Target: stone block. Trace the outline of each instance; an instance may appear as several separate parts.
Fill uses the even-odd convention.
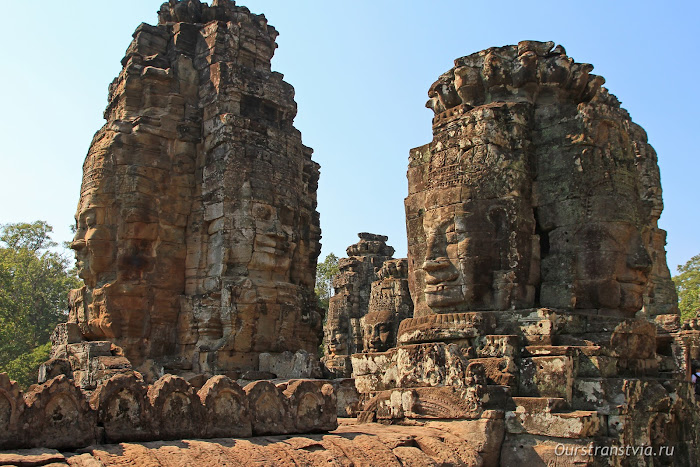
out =
[[[307,433],[331,431],[337,428],[337,399],[332,385],[326,383],[320,388],[314,382],[307,380],[298,380],[290,383],[284,391],[284,395],[287,399],[288,414],[294,421],[294,432],[301,433]]]
[[[592,445],[592,440],[562,439],[556,439],[525,434],[516,434],[506,433],[501,452],[500,465],[507,466],[583,466],[594,465],[595,460],[588,447]]]
[[[247,397],[251,414],[252,426],[254,436],[281,434],[293,432],[294,428],[294,420],[290,415],[287,400],[281,389],[277,387],[269,381],[257,381],[251,383],[244,387],[244,391]]]
[[[162,377],[148,389],[147,396],[154,422],[154,431],[159,439],[165,440],[197,437],[201,432],[204,424],[203,415],[203,410],[200,399],[190,385],[182,378],[169,374]]]
[[[476,353],[480,357],[514,357],[518,355],[519,351],[519,340],[517,335],[488,335],[476,341],[480,343],[477,347]]]
[[[25,402],[18,383],[11,381],[6,373],[0,373],[0,450],[6,450],[21,447],[24,440],[23,428],[20,423],[23,418],[25,407]]]
[[[346,379],[334,380],[333,383],[335,391],[337,403],[337,417],[356,417],[359,410],[360,399],[360,395],[353,379]]]
[[[97,432],[96,413],[92,410],[83,394],[75,384],[63,374],[31,389],[25,396],[26,408],[22,421],[23,429],[27,444],[32,447],[42,447],[58,449],[73,449],[86,446],[97,442],[99,438]]]
[[[610,344],[620,357],[627,359],[647,359],[654,358],[656,353],[656,327],[651,323],[643,319],[636,319],[622,322],[614,329],[611,339]]]
[[[73,344],[81,342],[83,338],[79,325],[76,323],[60,323],[52,333],[51,340],[53,346],[57,346],[69,344]]]
[[[476,362],[481,363],[484,367],[487,380],[487,384],[517,387],[517,378],[518,370],[515,364],[515,360],[510,357],[492,357],[488,358],[480,358],[470,359],[469,362],[472,363]]]
[[[110,443],[116,443],[128,441],[144,441],[156,439],[157,424],[151,412],[151,406],[148,402],[146,385],[133,374],[126,375],[122,374],[101,382],[91,396],[90,405],[97,414],[97,420],[104,429],[105,442]]]
[[[577,439],[607,435],[607,419],[594,411],[578,411],[562,413],[544,412],[517,412],[506,412],[505,422],[507,433],[516,434],[528,434],[562,438],[573,438]]]
[[[600,413],[605,415],[618,414],[625,403],[625,394],[623,388],[627,380],[623,378],[576,378],[573,387],[573,393],[572,406],[584,410],[595,410]]]
[[[248,401],[246,394],[236,382],[223,375],[219,375],[208,380],[197,393],[202,405],[206,424],[205,432],[207,438],[232,437],[252,437],[252,423]]]
[[[568,401],[572,401],[573,375],[573,358],[569,356],[544,356],[538,357],[523,358],[521,361],[519,385],[519,396],[555,397],[564,399]]]
[[[496,326],[496,319],[494,314],[486,312],[473,312],[467,313],[435,314],[403,320],[399,328],[397,342],[402,345],[429,342],[440,342],[469,339],[494,334]]]
[[[288,351],[279,354],[275,354],[264,352],[259,355],[259,370],[275,374],[279,378],[283,379],[312,378],[320,378],[321,372],[318,359],[315,355],[300,349],[295,353]]]
[[[426,423],[426,427],[440,429],[456,436],[471,448],[478,452],[482,459],[485,466],[494,465],[498,465],[498,461],[500,454],[505,432],[505,425],[503,419],[488,419],[483,418],[475,420],[465,420],[446,422],[430,422]]]
[[[569,406],[568,402],[562,398],[538,397],[513,397],[513,400],[516,406],[516,412],[534,413],[561,412],[568,410]]]
[[[398,389],[383,391],[377,394],[364,404],[362,419],[367,420],[400,420],[405,418],[424,419],[479,419],[484,410],[482,404],[484,389],[481,385],[469,388],[459,389],[452,387],[426,387],[410,389]]]

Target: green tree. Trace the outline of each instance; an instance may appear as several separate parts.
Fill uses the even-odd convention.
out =
[[[31,223],[8,224],[0,227],[0,372],[7,371],[12,378],[25,385],[34,382],[38,366],[48,353],[50,336],[56,325],[66,319],[68,290],[79,287],[80,281],[69,269],[69,259],[50,249],[57,245],[49,238],[53,228],[42,220]]]
[[[681,313],[682,319],[687,319],[695,316],[696,312],[700,310],[700,254],[694,256],[684,265],[678,267],[679,274],[673,278],[677,291],[679,299],[679,308]]]
[[[330,297],[333,295],[332,281],[334,276],[338,274],[339,270],[338,265],[338,258],[332,253],[328,254],[323,262],[317,264],[317,268],[315,290],[320,305],[324,310],[328,310]]]

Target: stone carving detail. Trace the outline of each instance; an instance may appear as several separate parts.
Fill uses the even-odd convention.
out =
[[[413,316],[413,303],[409,292],[407,276],[408,270],[406,259],[386,260],[377,272],[378,279],[372,283],[369,304],[369,312],[361,320],[363,336],[363,351],[381,352],[396,346],[397,331],[402,320]]]
[[[648,316],[675,312],[675,296],[666,264],[664,246],[665,233],[656,226],[663,205],[655,153],[641,127],[633,123],[616,98],[601,86],[604,78],[591,74],[592,65],[576,63],[554,44],[525,41],[513,46],[493,48],[462,58],[430,88],[428,106],[435,112],[432,143],[411,151],[408,173],[409,195],[406,200],[410,281],[416,316],[474,310],[509,310],[540,306],[582,310],[628,317],[641,310]]]
[[[372,284],[378,278],[375,270],[381,267],[384,262],[392,257],[394,249],[386,244],[388,237],[369,233],[359,233],[359,242],[347,248],[348,257],[339,259],[339,272],[332,282],[336,293],[330,300],[328,313],[324,329],[324,356],[322,361],[329,376],[338,378],[349,377],[352,372],[350,364],[350,354],[363,351],[363,339],[360,319],[368,313]]]
[[[22,418],[25,408],[25,404],[22,392],[19,386],[16,382],[10,380],[6,373],[0,373],[0,449],[10,449],[16,447],[20,438],[20,431],[23,427],[18,423]]]
[[[95,441],[97,433],[97,417],[90,407],[87,399],[73,381],[63,374],[43,384],[35,387],[25,394],[26,409],[22,420],[24,437],[21,442],[24,446],[56,448],[57,449],[89,445]]]
[[[290,431],[290,427],[294,424],[292,415],[289,411],[289,406],[283,395],[283,388],[277,387],[271,382],[263,380],[248,384],[244,389],[247,398],[249,402],[252,418],[252,426],[253,432],[257,435],[272,435],[285,433]]]
[[[504,416],[505,434],[500,442],[500,465],[644,463],[643,455],[560,455],[605,437],[615,446],[647,445],[657,453],[662,446],[673,446],[677,454],[659,457],[660,463],[697,463],[698,449],[686,447],[697,441],[700,416],[689,381],[691,361],[700,359],[700,332],[695,319],[681,325],[664,253],[664,233],[656,224],[663,205],[656,156],[645,135],[591,71],[590,65],[576,63],[552,43],[526,41],[514,46],[493,48],[462,58],[430,88],[428,106],[435,111],[432,143],[411,151],[408,174],[410,196],[406,198],[409,282],[416,312],[399,326],[396,347],[352,355],[352,367],[362,403],[359,422],[417,423],[430,418],[491,418],[494,411]]]
[[[105,442],[112,443],[122,441],[141,441],[150,439],[152,435],[151,421],[153,416],[147,396],[147,390],[142,381],[133,375],[117,375],[99,385],[91,397],[90,402],[91,408],[97,412],[98,420],[102,421],[105,431]]]
[[[248,403],[243,390],[238,384],[225,376],[220,375],[212,378],[199,390],[198,394],[205,410],[205,419],[207,426],[207,438],[226,437],[252,437],[252,426]]]
[[[153,410],[154,420],[153,428],[159,439],[181,439],[196,431],[200,427],[204,426],[203,410],[200,399],[192,386],[185,379],[172,375],[165,375],[149,387],[147,397]]]
[[[275,385],[268,381],[256,381],[243,388],[226,376],[218,375],[205,382],[200,389],[179,376],[165,375],[150,386],[133,374],[118,374],[100,382],[92,394],[80,390],[74,381],[63,375],[31,388],[24,396],[4,372],[0,374],[0,450],[41,447],[59,449],[76,449],[95,444],[176,439],[249,437],[268,434],[317,433],[334,430],[338,425],[335,389],[324,380],[295,380]]]
[[[314,354],[318,349],[322,319],[314,300],[315,263],[320,250],[319,218],[315,208],[319,166],[311,160],[312,150],[302,144],[300,132],[292,126],[296,111],[293,88],[269,68],[278,33],[262,15],[256,15],[228,0],[214,1],[211,6],[194,0],[164,2],[157,26],[139,25],[122,62],[123,70],[110,86],[105,126],[96,133],[85,161],[73,247],[84,287],[71,293],[69,323],[78,325],[82,341],[109,341],[124,349],[124,356],[151,381],[162,371],[205,373],[258,370],[258,354],[304,351]],[[87,371],[80,363],[73,371]]]

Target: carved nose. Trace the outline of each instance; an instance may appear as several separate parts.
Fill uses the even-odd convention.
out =
[[[86,244],[85,240],[83,239],[75,239],[70,243],[70,248],[76,251],[79,251],[85,248]]]
[[[437,271],[446,268],[450,264],[448,259],[444,257],[440,257],[432,260],[426,260],[423,264],[423,270],[428,272]]]

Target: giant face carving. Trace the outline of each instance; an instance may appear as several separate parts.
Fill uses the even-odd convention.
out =
[[[114,262],[114,242],[111,232],[105,225],[105,213],[106,209],[102,207],[91,206],[78,212],[76,216],[76,233],[70,247],[75,251],[77,268],[79,277],[83,279],[88,287],[93,288],[97,286],[102,274],[108,271]]]
[[[396,345],[397,314],[391,310],[382,310],[378,311],[373,311],[364,316],[361,320],[363,329],[363,345],[365,351],[374,352],[383,352]]]
[[[457,59],[455,68],[446,73],[431,87],[429,107],[435,112],[432,142],[411,151],[408,174],[409,192],[406,202],[409,260],[409,281],[415,302],[415,316],[471,310],[501,310],[539,306],[629,317],[644,307],[651,315],[672,308],[673,293],[666,293],[670,285],[663,248],[664,233],[656,225],[662,206],[656,157],[642,129],[633,124],[618,100],[600,86],[605,80],[590,73],[592,66],[573,62],[561,48],[551,50],[552,44],[525,41],[516,46],[488,50]]]

